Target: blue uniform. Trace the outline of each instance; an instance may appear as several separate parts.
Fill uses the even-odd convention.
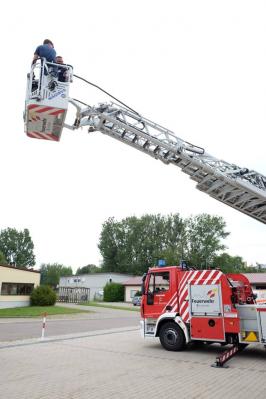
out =
[[[42,44],[44,45],[39,45],[36,49],[35,54],[42,58],[43,56],[49,62],[56,62],[56,51],[48,45],[46,44]]]

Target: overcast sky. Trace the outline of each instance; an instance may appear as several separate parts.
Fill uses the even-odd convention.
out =
[[[58,262],[76,269],[89,263],[100,264],[101,256],[97,247],[103,221],[112,216],[119,219],[132,215],[140,216],[146,213],[179,213],[184,217],[205,212],[223,217],[231,234],[225,241],[229,254],[242,256],[248,263],[266,263],[266,226],[196,190],[195,184],[175,166],[169,166],[98,132],[88,134],[86,128],[74,132],[64,129],[60,143],[31,139],[24,134],[23,115],[26,80],[35,48],[47,37],[54,42],[57,54],[64,56],[64,61],[73,65],[75,73],[99,85],[126,103],[147,118],[173,131],[181,138],[203,147],[212,155],[266,175],[265,149],[266,137],[266,5],[264,1],[225,0],[221,1],[127,0],[76,1],[69,4],[64,1],[26,2],[10,0],[1,12],[1,124],[0,144],[1,188],[0,229],[11,227],[21,230],[28,227],[35,246],[36,264]],[[95,89],[75,80],[71,86],[70,95],[93,105],[110,99]],[[74,122],[69,112],[68,123]]]

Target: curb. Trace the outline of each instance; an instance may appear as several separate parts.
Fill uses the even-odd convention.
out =
[[[25,339],[24,340],[10,341],[0,342],[0,350],[3,349],[15,347],[31,345],[40,344],[45,344],[45,343],[76,339],[93,337],[103,335],[108,335],[120,333],[139,331],[141,329],[134,327],[135,328],[124,327],[122,328],[111,329],[105,330],[97,330],[89,332],[83,333],[69,334],[50,337]]]

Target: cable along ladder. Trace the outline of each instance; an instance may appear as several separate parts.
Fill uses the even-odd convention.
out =
[[[266,220],[266,177],[252,170],[249,170],[216,158],[205,152],[203,148],[194,145],[179,138],[171,131],[151,121],[128,109],[114,103],[106,104],[100,104],[95,107],[87,107],[82,109],[77,101],[69,100],[77,109],[77,117],[74,126],[64,125],[69,128],[74,129],[84,126],[88,126],[90,132],[99,131],[131,146],[167,164],[173,164],[177,166],[193,180],[197,183],[196,188],[223,203],[265,224]]]

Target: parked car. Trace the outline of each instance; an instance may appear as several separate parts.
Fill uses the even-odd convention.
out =
[[[140,306],[141,304],[141,296],[134,296],[132,300],[132,304],[135,306]]]

